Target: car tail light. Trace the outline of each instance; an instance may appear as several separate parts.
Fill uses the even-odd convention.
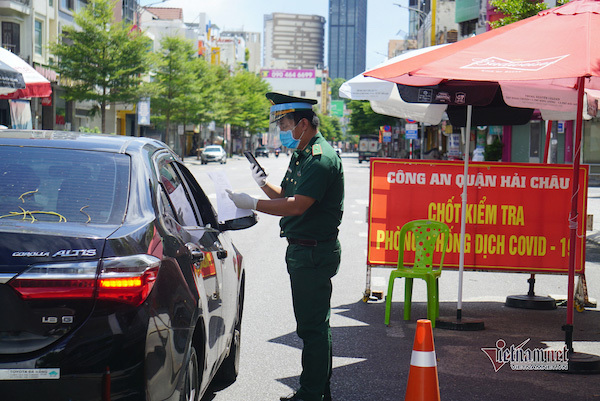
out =
[[[97,261],[91,262],[64,263],[37,265],[30,268],[9,282],[10,285],[20,294],[23,299],[39,299],[50,298],[54,299],[63,298],[93,298],[96,281]]]
[[[110,300],[128,303],[136,306],[140,304],[146,299],[153,287],[157,276],[160,263],[160,259],[149,255],[132,255],[132,256],[109,258],[102,260],[102,269],[98,279],[98,299]]]
[[[155,282],[161,259],[148,255],[133,255],[131,256],[109,258],[102,260],[101,273],[97,276],[98,261],[36,265],[32,267],[9,282],[12,287],[20,294],[23,299],[79,299],[92,298],[96,292],[97,299],[117,301],[137,305],[142,303],[148,296]]]

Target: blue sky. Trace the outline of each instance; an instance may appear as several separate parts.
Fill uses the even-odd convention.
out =
[[[205,12],[212,22],[218,25],[222,30],[229,29],[243,29],[247,31],[263,32],[263,15],[277,12],[320,15],[328,19],[328,0],[299,0],[293,1],[257,0],[169,0],[158,4],[154,1],[142,0],[140,4],[145,5],[153,4],[158,7],[176,7],[183,8],[185,22],[190,22],[197,18],[199,13]],[[408,5],[408,0],[368,0],[367,21],[367,51],[366,64],[367,70],[386,60],[387,44],[390,39],[402,39],[408,30],[408,11],[393,4],[396,3]],[[324,44],[327,48],[327,36]]]

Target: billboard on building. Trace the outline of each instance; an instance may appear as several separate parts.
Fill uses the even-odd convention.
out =
[[[260,72],[260,77],[271,85],[272,89],[277,92],[303,91],[307,92],[306,97],[314,97],[314,95],[309,95],[308,92],[316,92],[317,80],[318,78],[315,70],[295,69],[262,69]]]
[[[335,117],[342,118],[343,118],[344,114],[344,101],[342,100],[332,100],[331,103],[331,115]]]

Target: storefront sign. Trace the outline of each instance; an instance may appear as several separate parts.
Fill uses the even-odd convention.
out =
[[[541,273],[568,273],[569,236],[569,217],[571,202],[572,166],[516,163],[497,163],[473,162],[469,165],[464,262],[465,269]],[[371,265],[396,265],[398,256],[399,230],[406,222],[418,219],[427,219],[445,222],[451,228],[443,268],[458,268],[460,251],[461,199],[464,182],[464,166],[462,161],[427,161],[371,159],[369,223],[367,263]],[[585,247],[587,191],[581,190],[578,196],[578,220],[576,252],[576,272],[583,272],[585,257]],[[580,188],[587,188],[588,166],[580,166]],[[405,261],[415,257],[411,245],[405,252]],[[439,240],[438,249],[443,245]]]
[[[315,70],[292,70],[272,69],[266,70],[268,69],[264,69],[260,71],[261,75],[261,78],[293,78],[314,79],[316,76]]]

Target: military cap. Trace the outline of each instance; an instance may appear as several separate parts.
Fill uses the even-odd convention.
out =
[[[312,106],[317,103],[317,100],[311,99],[306,99],[273,92],[265,93],[267,98],[272,104],[270,111],[270,123],[276,122],[285,115],[294,111],[303,109],[312,110]]]

